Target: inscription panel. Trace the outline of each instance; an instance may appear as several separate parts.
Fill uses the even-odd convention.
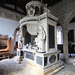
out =
[[[54,33],[55,29],[54,31],[54,26],[49,25],[49,48],[55,48],[55,31]]]
[[[32,54],[27,53],[26,56],[26,58],[33,60],[34,60],[34,55]]]
[[[36,58],[36,62],[37,64],[42,65],[42,57],[37,56]]]

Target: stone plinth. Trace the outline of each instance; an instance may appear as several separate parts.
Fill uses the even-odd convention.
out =
[[[31,74],[29,75],[54,75],[63,68],[65,67],[63,65],[62,67],[60,63],[56,64],[55,64],[49,68],[45,68],[36,64],[30,62],[25,59],[24,60],[26,65],[25,68],[26,74],[29,73]]]

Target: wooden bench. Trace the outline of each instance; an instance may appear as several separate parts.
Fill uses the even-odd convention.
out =
[[[9,58],[11,51],[11,38],[8,38],[8,35],[0,35],[0,59],[7,58],[8,57]]]
[[[10,53],[8,52],[0,52],[0,59],[9,58],[10,57]]]

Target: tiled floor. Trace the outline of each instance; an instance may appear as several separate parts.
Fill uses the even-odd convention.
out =
[[[27,72],[23,69],[25,68],[24,63],[20,64],[18,64],[13,60],[15,59],[6,59],[1,61],[0,62],[0,75],[24,75],[24,73]],[[61,70],[61,71],[56,74],[57,75],[75,75],[75,66],[74,66],[71,64],[65,64],[65,66],[64,64],[65,68]],[[29,75],[28,72],[27,75]]]

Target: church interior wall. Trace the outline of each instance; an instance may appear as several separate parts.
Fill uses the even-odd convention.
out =
[[[63,38],[62,27],[61,26],[57,26],[57,31],[61,32],[60,33],[59,35],[61,36],[59,36],[60,42],[57,44],[63,44]],[[74,44],[75,42],[75,21],[74,23],[70,23],[68,26],[68,30],[74,30]]]
[[[11,37],[11,54],[13,54],[14,42],[14,33],[15,29],[19,26],[19,22],[11,20],[6,19],[4,18],[0,18],[0,34],[3,35],[8,35],[8,37]]]

